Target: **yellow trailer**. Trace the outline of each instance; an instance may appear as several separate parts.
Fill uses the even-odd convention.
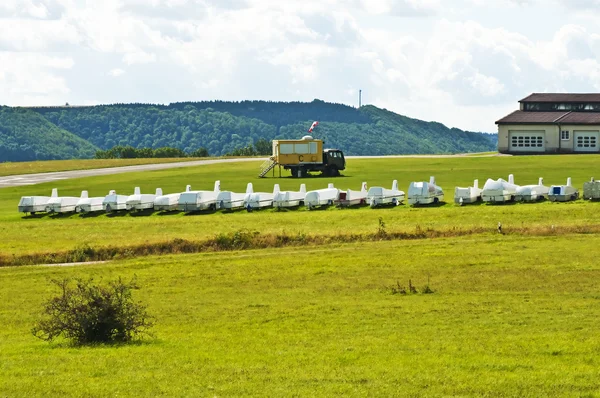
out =
[[[295,165],[313,163],[323,164],[323,141],[310,138],[299,140],[275,140],[272,142],[273,146],[273,154],[272,156],[277,163],[281,165]]]
[[[272,142],[273,154],[262,167],[259,177],[263,177],[271,170],[278,166],[291,171],[293,177],[305,177],[309,171],[319,171],[329,176],[335,176],[339,175],[339,171],[345,169],[345,160],[342,151],[334,149],[323,149],[323,141],[309,136],[305,136],[299,140],[275,140]]]

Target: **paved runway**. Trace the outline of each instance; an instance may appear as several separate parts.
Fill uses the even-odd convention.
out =
[[[234,159],[222,159],[204,160],[184,162],[138,165],[106,168],[82,170],[78,170],[44,173],[6,176],[0,178],[0,188],[39,184],[52,181],[85,177],[144,171],[161,170],[175,168],[199,166],[212,164],[251,161],[263,161],[266,159],[256,158],[238,158]]]

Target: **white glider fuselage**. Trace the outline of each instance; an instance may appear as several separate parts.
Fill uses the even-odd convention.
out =
[[[178,205],[180,197],[182,193],[172,193],[174,194],[159,195],[155,198],[154,203],[154,209],[157,211],[172,211],[177,210]],[[191,185],[186,185],[186,192],[191,192]]]
[[[18,206],[18,211],[24,213],[28,213],[45,212],[48,203],[52,196],[25,196],[20,199]],[[52,192],[53,196],[57,192],[54,188]]]
[[[366,199],[367,203],[373,208],[382,205],[398,205],[405,200],[405,192],[398,189],[398,184],[397,180],[394,180],[391,189],[387,189],[383,187],[373,187],[369,188]]]
[[[589,200],[596,200],[600,199],[600,181],[596,181],[593,177],[590,181],[584,183],[583,190],[583,198]]]
[[[186,212],[191,212],[217,208],[217,197],[220,192],[220,181],[216,181],[214,191],[193,191],[181,193],[177,209]]]
[[[139,187],[136,187],[133,195],[129,196],[126,202],[126,210],[133,210],[138,211],[152,209],[154,208],[154,202],[157,197],[162,195],[162,189],[158,187],[155,194],[141,194]]]
[[[317,207],[324,206],[328,206],[332,204],[339,199],[340,190],[336,188],[330,182],[328,188],[317,190],[310,191],[306,193],[304,204],[310,209]]]
[[[80,198],[76,197],[59,197],[54,189],[52,195],[46,205],[46,213],[64,213],[75,212],[75,208]]]
[[[506,181],[501,178],[497,180],[488,179],[485,184],[482,191],[482,201],[490,203],[501,203],[513,201],[515,197],[517,189],[520,188],[514,182],[514,178],[512,174],[508,176],[510,181]]]
[[[241,208],[244,206],[244,201],[247,194],[245,193],[238,193],[230,191],[223,191],[219,193],[217,200],[217,208],[231,210]]]
[[[245,202],[246,198],[249,194],[253,192],[253,187],[252,183],[247,183],[247,189],[245,193],[241,193],[230,191],[222,191],[218,194],[216,203],[218,209],[231,210],[240,209],[244,207]]]
[[[299,206],[304,203],[306,195],[306,188],[305,184],[301,184],[299,191],[280,191],[275,193],[273,197],[273,207],[278,208],[295,207]]]
[[[478,180],[474,180],[474,183],[472,187],[455,187],[454,202],[460,205],[464,204],[468,204],[478,202],[481,198],[482,193],[482,189],[480,189],[478,184]]]
[[[576,200],[579,196],[579,191],[571,185],[571,178],[567,178],[567,185],[551,185],[548,195],[548,199],[551,201],[560,202],[564,202]]]
[[[127,195],[119,195],[113,190],[103,200],[102,204],[104,211],[108,212],[112,212],[117,211],[126,210],[126,202],[129,196]]]
[[[542,184],[544,179],[540,178],[538,184],[520,186],[516,189],[515,200],[520,201],[529,202],[542,200],[548,197],[549,190],[550,188]]]
[[[88,192],[83,190],[81,196],[76,204],[75,211],[78,213],[88,213],[95,212],[104,210],[102,204],[104,200],[104,197],[88,197]]]
[[[367,183],[363,182],[360,190],[356,190],[348,189],[346,192],[340,191],[339,196],[337,202],[340,206],[355,206],[367,203],[367,193],[368,195],[367,187]]]
[[[208,209],[216,205],[218,192],[210,191],[193,191],[189,192],[181,193],[178,205],[178,210],[186,212],[190,212],[204,210]]]
[[[177,210],[177,208],[181,194],[182,193],[175,193],[173,194],[169,194],[156,197],[154,201],[154,209],[157,211],[170,211]]]
[[[409,205],[423,205],[441,202],[444,200],[444,194],[442,188],[435,184],[435,178],[431,177],[429,182],[411,182],[408,191],[408,201]]]

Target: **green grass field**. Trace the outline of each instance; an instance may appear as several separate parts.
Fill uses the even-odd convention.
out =
[[[126,258],[100,264],[60,267],[34,266],[0,267],[0,396],[495,396],[600,396],[598,357],[600,338],[598,332],[600,267],[595,259],[600,239],[596,233],[572,233],[579,227],[588,232],[600,228],[599,203],[589,202],[459,206],[451,205],[455,185],[468,186],[476,179],[505,177],[512,171],[518,184],[533,184],[542,176],[547,184],[562,184],[569,176],[579,188],[599,170],[600,156],[482,157],[478,158],[350,160],[344,178],[256,179],[259,163],[226,164],[60,181],[49,184],[0,189],[0,252],[4,257],[69,250],[85,244],[92,247],[141,245],[181,238],[198,241],[241,230],[272,234],[327,236],[376,233],[380,216],[389,232],[413,232],[417,229],[480,231],[467,236],[413,240],[369,241],[237,251]],[[100,196],[112,189],[129,194],[137,184],[146,192],[160,186],[166,192],[181,191],[187,183],[198,189],[211,189],[217,177],[223,188],[243,191],[247,182],[253,182],[256,190],[272,190],[273,182],[292,190],[304,181],[311,190],[334,182],[337,187],[358,189],[361,182],[388,186],[396,178],[405,191],[411,180],[427,180],[431,174],[445,190],[448,204],[430,208],[412,207],[274,211],[134,216],[55,217],[23,218],[16,210],[19,196],[48,193],[55,186],[62,195],[78,195],[82,188]],[[52,278],[92,277],[105,280],[136,275],[142,289],[136,295],[156,318],[155,337],[134,345],[74,347],[65,342],[43,343],[28,332],[40,315],[42,302],[53,293]],[[407,287],[409,279],[420,289],[429,282],[434,294],[392,295],[390,288],[398,282]],[[527,228],[547,232],[554,225],[550,236],[523,233]],[[498,221],[502,221],[506,235],[494,233]]]
[[[521,204],[502,206],[483,205],[458,207],[453,204],[454,185],[467,186],[477,177],[482,185],[487,177],[507,177],[509,172],[514,172],[517,184],[534,184],[541,175],[548,185],[564,183],[570,175],[575,185],[581,187],[600,167],[600,156],[540,156],[532,157],[452,158],[448,159],[385,159],[351,160],[344,177],[295,179],[291,178],[255,178],[261,162],[235,163],[58,181],[51,183],[32,186],[0,189],[0,253],[7,255],[53,251],[72,249],[84,243],[92,246],[127,245],[159,242],[176,238],[199,240],[244,229],[269,234],[325,234],[374,232],[381,216],[390,231],[412,232],[418,226],[423,229],[480,228],[495,228],[498,222],[502,222],[508,232],[511,227],[530,226],[536,228],[571,226],[600,225],[600,212],[596,211],[598,204],[589,202]],[[66,217],[23,218],[17,211],[18,199],[24,195],[47,195],[53,187],[59,187],[59,194],[79,196],[81,190],[88,189],[91,196],[104,196],[111,188],[125,194],[132,194],[134,186],[139,185],[143,191],[154,192],[156,187],[162,187],[165,193],[182,191],[187,183],[195,189],[212,189],[215,179],[220,179],[223,190],[245,191],[246,182],[253,182],[255,190],[272,191],[274,183],[279,183],[283,189],[298,189],[300,182],[305,182],[309,190],[324,187],[330,182],[343,189],[359,189],[361,182],[366,180],[371,186],[380,185],[390,186],[393,179],[398,179],[402,189],[407,190],[410,180],[428,180],[430,175],[435,175],[438,183],[445,189],[448,205],[432,208],[412,208],[406,205],[382,209],[332,209],[313,211],[302,209],[278,212],[273,210],[193,215],[174,214],[143,216],[120,215],[115,217],[103,215],[84,217],[73,215]]]
[[[102,168],[159,163],[168,163],[198,160],[201,158],[159,158],[155,159],[98,159],[76,160],[37,161],[31,162],[10,162],[0,163],[0,176],[6,176],[27,174],[53,172]]]
[[[382,242],[354,245],[155,257],[79,267],[21,267],[0,269],[2,284],[0,291],[0,396],[300,396],[596,396],[600,395],[597,319],[600,314],[598,287],[600,272],[596,259],[597,236],[585,236],[523,239],[503,236],[415,241]],[[60,343],[49,344],[36,339],[28,332],[40,313],[42,300],[51,293],[49,278],[90,277],[105,279],[136,276],[143,289],[136,295],[156,318],[155,337],[137,345],[79,348]],[[392,295],[386,287],[411,280],[419,289],[429,280],[434,294]]]

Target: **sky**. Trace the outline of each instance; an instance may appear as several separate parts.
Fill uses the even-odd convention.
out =
[[[533,92],[600,92],[600,0],[87,0],[0,0],[0,104],[14,106],[59,105],[84,105],[137,102],[166,104],[179,101],[230,100],[310,101],[317,99],[357,106],[359,88],[363,93],[363,104],[372,104],[404,115],[472,131],[496,132],[495,121],[518,108],[518,101]]]

